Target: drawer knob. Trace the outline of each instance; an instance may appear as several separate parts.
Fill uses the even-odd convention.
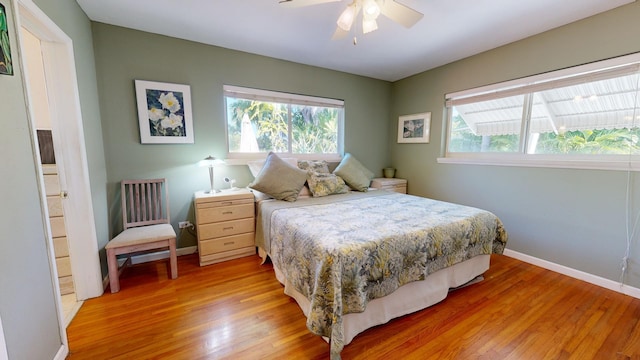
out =
[[[221,214],[225,215],[233,214],[233,211],[226,211]]]
[[[225,242],[224,244],[225,246],[230,245],[232,245],[236,242]]]
[[[223,229],[224,231],[228,230],[232,230],[235,228],[232,226],[230,227],[224,227]]]

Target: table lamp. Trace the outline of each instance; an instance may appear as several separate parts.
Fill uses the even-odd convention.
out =
[[[209,155],[209,156],[202,160],[198,162],[198,166],[203,167],[208,167],[209,169],[210,183],[210,189],[211,190],[206,193],[214,194],[213,193],[217,192],[214,188],[214,166],[226,163],[224,161],[220,159],[216,159],[215,157]]]

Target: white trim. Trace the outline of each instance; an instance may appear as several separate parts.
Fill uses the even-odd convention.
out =
[[[65,360],[69,354],[68,347],[64,346],[61,346],[53,359],[54,360]]]
[[[76,300],[72,308],[65,314],[64,323],[65,329],[68,327],[73,319],[77,314],[80,309],[84,303],[84,301],[82,301]]]
[[[470,154],[458,155],[460,154],[449,157],[441,157],[437,158],[437,163],[446,164],[488,165],[500,166],[523,167],[534,167],[551,168],[574,169],[609,170],[622,171],[640,171],[640,161],[636,160],[629,160],[629,156],[618,156],[611,155],[612,160],[591,160],[575,157],[565,156],[561,159],[542,156],[517,154],[502,154],[498,155],[476,154]]]
[[[5,338],[4,335],[3,327],[2,326],[2,321],[0,317],[0,360],[8,360],[8,356]]]
[[[99,296],[103,293],[101,281],[102,276],[98,254],[98,246],[90,187],[78,86],[72,40],[31,0],[17,0],[19,5],[17,18],[23,23],[19,28],[24,27],[42,40],[43,60],[45,64],[46,79],[52,114],[52,124],[54,128],[65,130],[57,132],[60,137],[61,153],[60,157],[66,162],[75,165],[63,169],[68,189],[74,189],[64,203],[65,216],[69,219],[67,231],[72,262],[72,270],[78,301]],[[46,208],[46,199],[42,200]]]
[[[24,3],[28,0],[14,0],[12,4],[14,11],[14,21],[17,41],[16,52],[21,60],[18,65],[23,75],[22,78],[27,115],[29,121],[28,125],[32,138],[36,138],[36,128],[34,116],[34,112],[29,95],[29,89],[30,85],[28,79],[29,74],[25,62],[24,54],[25,54],[22,38],[22,28],[30,30],[28,26],[31,26],[40,33],[48,31],[50,26],[55,26],[45,15],[43,22],[37,19],[39,9],[32,2]],[[57,268],[54,251],[51,226],[50,226],[43,171],[41,166],[36,166],[37,176],[41,206],[41,215],[44,226],[43,232],[46,238],[46,246],[48,254],[51,281],[53,286],[53,299],[56,309],[61,343],[55,359],[64,359],[69,354],[68,341],[63,313]],[[36,147],[36,141],[31,140],[34,159],[34,164],[40,164],[41,162],[39,151]],[[53,116],[51,109],[55,104],[50,104],[50,110]],[[22,25],[23,20],[28,25]],[[46,20],[50,21],[45,26]],[[39,37],[40,41],[44,38]]]
[[[504,255],[559,273],[580,280],[614,291],[640,299],[640,289],[608,279],[591,274],[578,270],[537,258],[508,249],[505,248]]]
[[[294,158],[298,160],[324,160],[328,162],[340,162],[343,158],[338,154],[298,154],[280,153],[276,154],[282,158]],[[247,155],[242,157],[225,158],[225,165],[246,165],[250,162],[260,160],[265,160],[267,155],[266,153],[259,153],[251,156]]]
[[[507,81],[446,94],[445,95],[445,100],[456,99],[460,99],[493,92],[537,84],[553,80],[576,76],[593,72],[598,72],[607,69],[615,68],[633,63],[640,63],[640,52],[627,55],[571,67]]]
[[[296,102],[294,103],[313,106],[334,107],[344,108],[344,100],[304,95],[282,92],[258,89],[242,87],[230,85],[223,85],[224,96],[235,96],[240,98],[255,99],[266,101],[285,102]]]

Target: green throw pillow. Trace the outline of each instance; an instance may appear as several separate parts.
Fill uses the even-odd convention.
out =
[[[365,167],[354,157],[351,154],[347,153],[334,171],[334,174],[339,176],[352,188],[359,191],[366,192],[370,185],[371,181],[374,177],[373,173]]]
[[[252,183],[248,187],[264,193],[276,199],[288,201],[296,201],[301,189],[305,184],[307,177],[307,172],[291,165],[270,151],[265,161],[264,165]]]

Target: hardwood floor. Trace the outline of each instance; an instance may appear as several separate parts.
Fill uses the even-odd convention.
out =
[[[254,256],[199,268],[196,255],[178,257],[179,279],[168,280],[166,261],[136,265],[121,276],[121,291],[86,301],[68,328],[70,359],[327,359],[330,345],[306,329],[304,316],[295,302],[283,293],[283,287],[276,281],[271,265],[259,265],[259,258]],[[491,269],[486,272],[484,281],[453,292],[442,302],[430,308],[396,319],[358,335],[342,352],[342,359],[640,359],[640,300],[617,293],[504,256],[493,255]]]

